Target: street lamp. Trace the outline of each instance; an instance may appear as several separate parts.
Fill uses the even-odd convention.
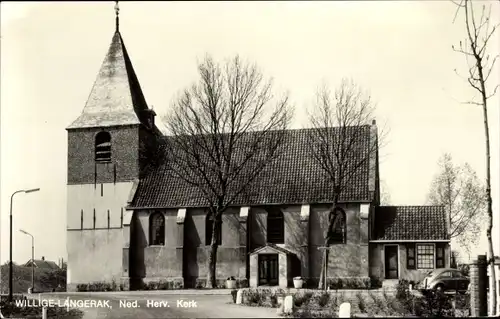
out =
[[[19,231],[29,236],[31,236],[32,240],[32,256],[31,260],[32,274],[32,285],[31,292],[34,293],[35,277],[34,259],[34,236],[31,234],[21,229]]]
[[[12,249],[13,243],[12,218],[12,214],[13,198],[15,194],[20,193],[28,193],[35,192],[40,190],[40,188],[34,188],[36,189],[20,190],[16,191],[11,195],[10,208],[10,247],[9,274],[9,296],[8,298],[9,302],[13,302],[13,266],[12,255],[13,247]]]

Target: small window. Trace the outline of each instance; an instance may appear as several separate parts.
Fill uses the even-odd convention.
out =
[[[214,217],[213,215],[209,213],[206,217],[205,229],[206,241],[206,245],[211,245],[213,229]],[[221,223],[219,223],[219,228],[217,232],[217,245],[221,245],[222,243],[222,239],[221,232],[222,234],[221,227]]]
[[[165,245],[165,218],[162,212],[156,212],[150,216],[150,245]]]
[[[267,242],[275,244],[284,244],[284,217],[282,211],[278,208],[272,207],[267,209]]]
[[[111,161],[111,137],[109,133],[107,132],[100,132],[96,135],[95,146],[95,160],[98,162],[107,162]]]
[[[346,231],[347,233],[346,224],[346,217],[344,212],[340,209],[336,208],[334,212],[329,217],[334,219],[330,236],[330,240],[329,244],[345,244],[346,242]]]
[[[438,277],[443,278],[452,278],[453,276],[451,272],[449,271],[445,271],[447,272],[444,272]]]
[[[415,244],[407,244],[407,269],[414,269],[416,268],[415,261]]]
[[[432,244],[420,244],[422,245],[417,245],[417,268],[420,269],[434,269],[434,245]]]

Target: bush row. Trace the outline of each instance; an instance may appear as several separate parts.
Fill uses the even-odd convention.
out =
[[[194,285],[192,282],[191,286],[197,289],[201,289],[206,288],[206,279],[202,278],[198,278],[194,279]],[[236,281],[236,288],[247,288],[248,286],[248,280],[246,279],[235,279]],[[217,279],[216,282],[216,287],[214,288],[221,289],[225,289],[226,287],[226,280],[221,279]],[[235,277],[230,277],[233,278]]]
[[[363,289],[378,288],[382,285],[380,280],[376,278],[364,277],[337,277],[333,278],[327,278],[327,284],[330,289],[352,289],[354,290],[359,289]],[[312,278],[310,279],[304,279],[304,287],[314,289],[318,288],[319,280],[318,278]]]
[[[111,283],[107,282],[94,282],[86,284],[78,284],[76,288],[78,292],[93,292],[114,291],[123,291],[124,289],[123,285],[122,284],[118,285],[114,280]]]
[[[182,282],[176,281],[150,281],[152,282],[147,282],[142,284],[142,290],[170,290],[180,289],[184,288]]]
[[[370,291],[370,290],[347,293],[340,291],[305,290],[294,293],[294,313],[291,317],[337,317],[339,305],[345,302],[350,302],[352,314],[361,314],[371,316],[394,316],[443,317],[468,316],[470,307],[468,295],[456,295],[451,297],[441,293],[428,293],[422,296],[411,292],[409,288],[410,282],[402,279],[397,285],[395,294],[384,290],[380,291]],[[278,307],[278,297],[285,295],[286,291],[282,289],[244,289],[242,304],[249,306]],[[231,291],[231,301],[235,304],[238,289]]]
[[[420,317],[445,317],[468,316],[470,308],[470,296],[461,294],[447,295],[443,292],[435,291],[437,292],[429,291],[424,293],[423,296],[417,296],[409,291],[409,286],[410,282],[406,280],[400,280],[396,288],[396,297],[408,312]]]

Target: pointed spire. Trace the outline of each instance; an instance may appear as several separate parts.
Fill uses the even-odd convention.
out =
[[[96,127],[100,127],[143,124],[149,127],[149,118],[155,114],[148,107],[135,72],[119,31],[119,12],[118,1],[116,1],[115,9],[116,17],[116,30],[112,38],[111,43],[81,114],[67,129],[74,129]]]
[[[139,124],[145,120],[143,114],[148,108],[145,99],[122,38],[120,32],[115,32],[112,39],[108,52],[103,62],[81,115],[72,123],[68,129],[90,127],[100,127],[120,125],[130,125]]]
[[[118,3],[120,1],[115,1],[116,3],[114,9],[115,9],[116,19],[116,32],[119,32],[119,9],[120,11]]]

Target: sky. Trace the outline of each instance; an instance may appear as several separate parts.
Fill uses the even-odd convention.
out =
[[[469,163],[481,179],[485,178],[485,141],[482,109],[477,106],[461,103],[474,97],[474,92],[458,74],[465,74],[467,65],[463,55],[453,51],[451,46],[464,39],[465,29],[461,14],[453,24],[456,7],[449,1],[234,2],[142,2],[120,2],[120,30],[147,101],[161,117],[168,110],[175,95],[197,79],[197,63],[207,52],[219,61],[237,54],[256,63],[265,75],[274,79],[276,93],[288,91],[296,110],[292,128],[305,127],[306,109],[312,105],[317,88],[324,83],[333,88],[345,77],[352,79],[370,93],[377,106],[377,124],[389,130],[380,157],[380,177],[393,205],[424,205],[433,176],[437,173],[437,161],[444,152],[450,153],[457,164]],[[66,258],[66,216],[67,126],[81,113],[108,48],[115,28],[114,2],[7,2],[1,1],[1,99],[0,174],[1,178],[0,261],[5,262],[9,257],[9,207],[11,194],[18,189],[41,188],[39,192],[15,195],[13,206],[13,261],[26,263],[31,257],[31,239],[17,230],[24,229],[35,236],[35,258],[43,256],[51,260]],[[495,216],[494,237],[496,252],[500,254],[499,205],[499,94],[490,100],[489,113],[493,207]],[[494,6],[492,20],[499,21],[499,1],[488,2]],[[483,238],[474,253],[484,253],[488,250]],[[491,76],[491,89],[499,82],[497,69]],[[491,48],[499,48],[499,32],[491,42]]]

